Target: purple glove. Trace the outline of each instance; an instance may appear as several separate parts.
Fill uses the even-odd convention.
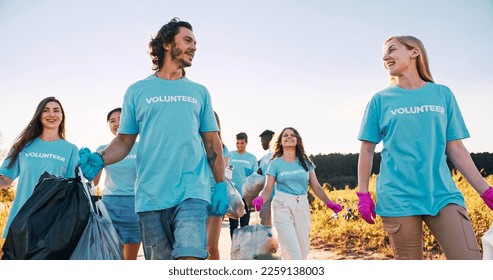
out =
[[[492,210],[493,210],[493,187],[490,186],[481,196],[481,197],[484,201],[487,206]]]
[[[338,204],[331,201],[328,201],[326,204],[326,206],[336,213],[340,212],[342,210],[342,206]]]
[[[370,192],[361,193],[363,192],[356,192],[356,193],[358,197],[358,209],[362,218],[368,223],[370,224],[374,224],[373,218],[376,218],[375,207],[375,205],[369,193]]]
[[[260,196],[257,197],[252,200],[252,204],[255,208],[256,211],[260,211],[262,206],[264,202],[262,197]]]

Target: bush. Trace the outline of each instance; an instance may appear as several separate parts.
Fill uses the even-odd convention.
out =
[[[15,192],[14,188],[11,187],[7,189],[0,190],[0,248],[2,247],[5,241],[5,239],[1,237],[3,233],[12,204],[15,196]],[[1,251],[0,254],[1,256]]]

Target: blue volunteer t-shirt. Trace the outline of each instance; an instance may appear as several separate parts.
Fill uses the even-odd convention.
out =
[[[259,168],[261,169],[263,175],[265,176],[270,162],[272,158],[273,154],[270,150],[268,153],[261,158],[259,162],[260,162]],[[275,184],[272,190],[270,198],[273,198],[275,194],[276,185],[275,187]]]
[[[287,162],[281,158],[276,158],[271,161],[267,169],[266,174],[274,177],[276,181],[276,191],[298,196],[306,194],[308,190],[309,176],[310,171],[314,170],[315,166],[307,162],[309,170],[307,171],[304,169],[298,160],[291,162]]]
[[[248,152],[241,154],[236,151],[231,151],[232,155],[230,159],[230,165],[234,166],[233,172],[233,176],[232,180],[236,188],[241,195],[243,195],[242,190],[243,181],[244,181],[246,177],[245,168],[249,169],[253,172],[256,172],[258,169],[258,163],[256,157],[252,154]]]
[[[232,154],[231,153],[225,144],[224,146],[223,144],[223,151],[222,149],[224,159],[226,159],[231,158]],[[216,182],[214,177],[210,168],[209,167],[210,177],[210,183],[212,188],[214,189]]]
[[[262,174],[263,175],[267,174],[265,173],[266,171],[273,154],[270,150],[269,152],[262,157],[259,162],[260,162],[259,166],[260,170],[261,168]]]
[[[392,217],[418,215],[435,215],[445,206],[452,203],[465,207],[463,196],[454,183],[446,162],[446,142],[454,140],[468,138],[469,134],[454,96],[448,87],[432,83],[428,83],[419,89],[409,90],[393,85],[375,94],[367,106],[362,123],[358,139],[375,143],[383,142],[382,159],[376,187],[377,198],[376,211],[379,215]]]
[[[229,150],[226,145],[223,145],[223,157],[226,159],[230,159],[232,157],[232,153]]]
[[[219,131],[212,108],[211,99],[208,91],[205,87],[186,78],[175,80],[163,80],[152,75],[130,86],[125,94],[124,99],[119,129],[119,134],[140,134],[140,144],[137,153],[136,206],[136,212],[159,210],[173,207],[183,200],[190,198],[196,198],[210,202],[210,173],[205,151],[201,136],[203,132]]]
[[[135,185],[137,170],[136,166],[137,156],[137,151],[139,143],[137,141],[133,147],[129,154],[122,160],[114,164],[104,166],[105,172],[105,180],[104,184],[103,195],[110,195],[135,196]],[[98,147],[96,151],[100,151],[106,148],[109,145],[103,145]]]
[[[75,168],[79,160],[78,152],[79,150],[75,145],[63,139],[55,141],[44,141],[37,137],[21,151],[17,160],[11,168],[6,168],[11,160],[6,158],[0,168],[0,174],[14,180],[19,177],[16,194],[11,209],[3,234],[3,238],[6,238],[10,224],[21,208],[33,193],[35,185],[37,184],[41,175],[45,172],[58,176],[65,177],[75,177]]]

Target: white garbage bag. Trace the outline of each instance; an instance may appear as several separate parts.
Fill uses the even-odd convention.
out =
[[[243,227],[234,230],[233,235],[231,249],[231,260],[280,260],[281,258],[278,248],[279,247],[277,238],[274,234],[272,227],[263,226],[263,225],[256,224]]]
[[[493,223],[492,225],[486,233],[481,237],[483,249],[483,260],[493,260]]]
[[[238,220],[246,214],[244,203],[242,198],[240,194],[236,188],[233,182],[227,179],[226,180],[227,187],[228,201],[229,206],[225,215],[230,218]]]
[[[246,178],[243,182],[242,189],[243,197],[247,205],[251,205],[252,200],[259,195],[259,194],[263,188],[266,180],[266,176],[254,172]]]

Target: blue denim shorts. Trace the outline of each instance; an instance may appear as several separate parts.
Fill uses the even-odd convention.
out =
[[[104,204],[107,209],[111,219],[116,229],[123,244],[133,243],[137,243],[141,242],[141,238],[139,224],[139,218],[135,211],[135,196],[106,195],[104,195],[102,199]]]
[[[208,202],[200,199],[190,198],[181,202],[175,207],[154,211],[138,212],[140,224],[145,259],[150,260],[158,259],[165,260],[176,259],[182,257],[194,257],[200,259],[205,259],[209,256],[206,247],[207,241],[206,226],[210,205]]]

